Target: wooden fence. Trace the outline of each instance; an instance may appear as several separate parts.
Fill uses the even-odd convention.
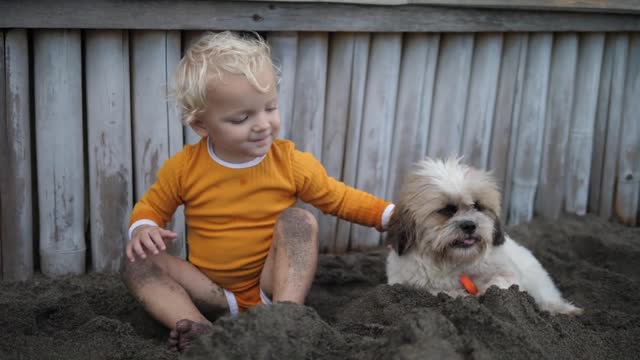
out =
[[[442,157],[462,154],[467,163],[492,170],[502,184],[504,218],[512,225],[538,216],[554,218],[565,212],[584,214],[588,212],[632,226],[639,222],[640,193],[640,15],[569,14],[565,16],[576,24],[571,30],[582,30],[579,15],[591,19],[602,32],[552,32],[543,30],[563,29],[559,18],[549,28],[533,23],[515,32],[499,27],[481,31],[469,25],[473,32],[434,32],[429,25],[404,24],[396,31],[377,31],[336,26],[336,31],[282,31],[289,27],[260,28],[273,47],[273,56],[281,68],[280,101],[282,137],[294,140],[300,149],[313,152],[325,165],[329,174],[363,190],[394,201],[404,176],[413,162],[426,156]],[[168,79],[186,46],[202,31],[134,29],[132,21],[124,29],[36,28],[26,16],[20,29],[9,29],[22,10],[8,7],[16,15],[0,21],[0,72],[1,211],[1,261],[3,279],[26,279],[39,270],[48,275],[117,270],[122,263],[129,213],[135,201],[148,189],[163,161],[187,143],[198,141],[196,134],[180,125],[178,110],[166,99]],[[380,244],[380,235],[375,231],[320,215],[321,250],[335,252],[366,249]],[[170,252],[185,257],[185,217],[180,210],[174,218],[173,228],[182,235]],[[60,27],[53,16],[47,26]],[[462,18],[447,26],[464,26]]]

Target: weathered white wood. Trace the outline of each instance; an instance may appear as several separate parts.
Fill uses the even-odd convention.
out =
[[[508,223],[515,224],[529,221],[533,215],[533,205],[540,169],[542,142],[544,131],[545,116],[552,43],[552,34],[548,33],[532,34],[529,40],[527,60],[521,103],[519,110],[514,116],[518,116],[518,128],[517,149],[515,154]]]
[[[9,158],[15,156],[9,153],[9,127],[8,113],[6,109],[6,104],[5,89],[6,85],[5,74],[5,32],[0,30],[0,163],[5,164],[10,164]],[[2,225],[10,219],[8,218],[4,219],[2,210],[5,206],[2,194],[8,192],[9,186],[14,187],[14,185],[8,183],[9,179],[6,174],[8,170],[0,174],[0,280],[4,277],[3,262],[3,238],[9,238],[10,234],[8,225]]]
[[[616,192],[615,188],[618,174],[618,160],[620,145],[620,135],[622,120],[622,113],[624,104],[625,86],[629,41],[629,35],[625,33],[617,33],[615,34],[607,34],[607,43],[606,52],[612,55],[610,90],[609,98],[607,100],[607,125],[605,151],[602,170],[602,182],[601,186],[598,190],[599,194],[599,204],[598,214],[606,219],[612,219],[614,199]]]
[[[170,91],[170,80],[178,64],[181,57],[181,35],[179,31],[168,31],[166,34],[166,65],[165,76],[166,80],[165,89],[165,103],[167,108],[167,112],[169,143],[169,156],[170,156],[182,150],[184,143],[184,128],[181,118],[181,111],[175,102],[169,101],[167,95]],[[168,252],[185,260],[187,256],[186,239],[186,231],[184,211],[184,206],[180,206],[176,211],[174,215],[172,226],[173,231],[178,234],[178,238],[168,246]]]
[[[594,136],[594,129],[598,96],[598,87],[604,47],[604,33],[589,33],[581,35],[576,80],[576,94],[574,101],[573,118],[569,141],[569,152],[567,160],[567,187],[566,210],[571,213],[582,215],[586,214],[588,198]]]
[[[443,158],[460,155],[467,98],[473,53],[474,39],[473,34],[447,34],[442,37],[436,79],[436,86],[427,153],[430,157]]]
[[[555,35],[552,53],[549,87],[549,91],[544,134],[544,144],[542,150],[542,157],[538,190],[536,194],[535,207],[535,215],[546,218],[558,218],[564,206],[566,179],[566,163],[569,134],[571,124],[574,98],[577,58],[578,52],[578,35],[574,33],[562,33]]]
[[[296,63],[295,88],[290,128],[291,134],[291,140],[295,142],[296,148],[302,151],[311,152],[318,160],[322,162],[322,145],[324,121],[324,109],[326,86],[326,77],[328,53],[328,33],[301,33],[298,38],[298,46]],[[320,211],[310,205],[299,202],[299,206],[311,212],[317,219],[323,216]],[[323,242],[322,246],[326,246]]]
[[[502,195],[502,218],[506,219],[508,213],[510,197],[512,169],[512,164],[515,157],[518,125],[518,117],[514,116],[515,110],[519,109],[519,105],[522,95],[522,90],[528,45],[528,34],[509,33],[504,38],[497,99],[494,114],[494,122],[489,160],[489,167],[499,183]]]
[[[529,11],[504,9],[458,8],[451,6],[408,5],[392,6],[308,3],[304,4],[290,3],[239,1],[212,1],[190,0],[174,1],[154,0],[119,2],[108,0],[72,0],[58,1],[36,0],[5,0],[0,3],[0,14],[11,14],[0,18],[0,28],[79,28],[129,29],[209,29],[213,24],[219,29],[274,31],[431,32],[544,31],[639,31],[640,27],[639,14],[604,14],[592,12],[563,12],[543,10]]]
[[[571,0],[520,0],[516,2],[509,0],[279,0],[286,2],[297,2],[302,3],[306,2],[345,3],[376,5],[408,5],[412,4],[435,5],[469,7],[519,9],[552,10],[565,11],[563,10],[580,11],[630,12],[640,12],[640,4],[635,0],[610,0],[606,1],[598,0],[583,0],[579,1]],[[267,1],[271,2],[273,0],[255,0],[258,1]]]
[[[124,257],[124,251],[128,238],[128,219],[133,203],[133,187],[129,81],[129,45],[127,32],[116,30],[87,31],[85,36],[86,92],[86,104],[89,187],[89,203],[91,238],[91,269],[100,272],[118,272]]]
[[[34,272],[33,253],[34,239],[33,232],[34,226],[32,172],[30,96],[29,49],[27,30],[20,29],[0,33],[0,162],[4,168],[0,177],[0,201],[1,205],[0,222],[0,259],[2,278],[6,280],[25,280],[31,278]]]
[[[194,30],[196,31],[182,31],[182,55],[184,55],[184,52],[192,45],[202,36],[208,32],[204,31]],[[184,144],[195,144],[201,140],[200,136],[196,134],[190,126],[183,126],[184,138]],[[175,72],[175,68],[171,70]],[[170,86],[174,86],[172,82]],[[173,76],[173,72],[171,75]]]
[[[68,274],[79,274],[85,272],[85,193],[83,137],[82,72],[81,35],[79,30],[40,30],[34,32],[34,75],[35,123],[40,231],[40,263],[42,272],[48,276],[58,276]]]
[[[420,119],[418,130],[419,136],[416,145],[416,149],[421,155],[420,159],[427,157],[428,142],[430,134],[430,127],[433,108],[433,101],[435,96],[437,71],[439,59],[440,44],[442,36],[440,33],[429,34],[429,49],[427,57],[427,64],[425,72],[423,91],[421,102]]]
[[[329,60],[327,78],[326,98],[324,114],[324,122],[322,155],[323,163],[328,174],[337,179],[342,179],[348,122],[348,118],[354,47],[354,33],[333,33],[329,39]],[[340,239],[336,238],[337,218],[332,216],[323,216],[319,218],[320,241],[321,251],[324,252],[338,248],[347,248],[349,240],[348,236]],[[334,243],[341,242],[339,246]]]
[[[636,225],[640,196],[640,33],[635,33],[630,35],[624,104],[622,122],[622,130],[620,138],[619,166],[618,171],[618,180],[614,210],[616,219],[623,224]]]
[[[350,101],[348,109],[348,124],[344,158],[343,176],[342,181],[349,185],[355,186],[357,178],[360,143],[367,76],[370,44],[370,34],[366,33],[356,33],[354,37],[353,66],[350,90]],[[352,223],[339,219],[336,234],[336,238],[341,240],[334,243],[334,247],[331,251],[337,253],[342,253],[348,250],[348,246],[350,246]],[[347,242],[342,239],[349,239]]]
[[[483,169],[487,167],[490,147],[490,143],[495,107],[500,66],[502,55],[502,48],[503,38],[502,34],[489,33],[476,35],[471,74],[467,99],[462,146],[462,152],[466,163]]]
[[[365,97],[356,187],[361,190],[382,198],[386,196],[391,145],[394,121],[400,67],[402,44],[402,35],[395,33],[379,33],[373,35],[371,45]],[[380,242],[380,233],[375,229],[354,225],[352,229],[351,240],[351,249],[360,250],[378,246]]]
[[[165,160],[176,151],[176,142],[182,142],[182,128],[177,117],[177,112],[167,101],[167,95],[168,75],[175,67],[180,51],[180,39],[178,34],[174,32],[156,31],[134,31],[132,35],[132,65],[131,69],[132,77],[132,95],[133,119],[135,197],[138,201],[155,181],[157,172]],[[175,213],[172,221],[167,227],[171,228],[179,234],[178,239],[168,246],[168,251],[174,255],[184,257],[184,219],[181,206]]]
[[[322,155],[322,144],[327,63],[328,51],[328,33],[302,33],[299,35],[297,65],[295,80],[295,90],[291,128],[291,139],[295,142],[298,149],[311,152],[320,160]]]
[[[589,185],[588,204],[588,213],[598,213],[599,210],[603,177],[608,176],[602,173],[604,165],[604,159],[606,151],[606,141],[607,133],[609,104],[612,84],[611,83],[613,67],[613,44],[610,36],[605,36],[605,41],[603,53],[602,65],[598,87],[598,98],[596,106],[596,110],[594,130],[593,152]],[[615,173],[610,175],[615,177]]]
[[[279,86],[279,111],[281,120],[280,137],[286,139],[291,139],[291,125],[293,121],[293,107],[295,95],[295,79],[297,62],[298,46],[298,35],[294,32],[276,32],[268,35],[268,40],[271,46],[272,52],[272,58],[280,73]]]
[[[422,110],[425,100],[430,109],[431,98],[425,99],[424,88],[428,87],[427,92],[432,95],[434,72],[429,73],[427,67],[433,70],[435,66],[427,61],[433,60],[434,52],[437,54],[438,35],[419,33],[405,35],[402,52],[402,60],[400,68],[400,77],[398,87],[398,94],[389,168],[389,183],[386,197],[391,201],[397,201],[404,179],[415,161],[423,159],[425,152],[424,147],[429,118],[422,118]],[[425,81],[426,76],[430,76],[430,82]]]

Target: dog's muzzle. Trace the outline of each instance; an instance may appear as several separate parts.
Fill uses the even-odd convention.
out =
[[[458,227],[464,234],[463,238],[458,239],[451,244],[452,247],[461,248],[468,248],[473,246],[479,241],[479,237],[475,234],[477,227],[476,222],[469,220],[463,220],[458,223]]]
[[[474,233],[477,227],[476,223],[470,220],[464,220],[460,222],[459,222],[458,226],[464,233],[470,235]]]

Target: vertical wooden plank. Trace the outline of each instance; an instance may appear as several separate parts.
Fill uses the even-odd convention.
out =
[[[436,87],[428,146],[428,155],[432,157],[441,158],[460,155],[467,99],[473,52],[474,34],[455,34],[445,34],[441,41],[436,82]]]
[[[133,205],[132,158],[129,83],[129,44],[127,32],[115,30],[87,31],[85,44],[87,121],[89,162],[89,181],[91,241],[91,269],[100,272],[118,272],[124,257],[124,249],[128,240],[128,217]]]
[[[402,45],[402,33],[377,33],[372,36],[372,40],[367,79],[364,108],[356,187],[379,197],[385,197],[388,180],[389,159],[396,104]],[[355,225],[352,228],[351,241],[351,248],[355,250],[362,250],[378,246],[380,241],[380,235],[377,230]]]
[[[623,114],[620,141],[618,180],[614,210],[616,219],[623,224],[636,225],[640,194],[640,33],[634,33],[630,35]]]
[[[586,214],[589,188],[589,184],[593,147],[594,129],[598,95],[598,87],[602,63],[604,44],[604,33],[586,33],[581,35],[576,80],[576,95],[574,99],[573,121],[570,134],[567,175],[567,188],[566,211],[580,215]]]
[[[548,33],[537,33],[530,36],[521,104],[517,113],[519,127],[513,173],[508,224],[515,224],[529,221],[533,215],[533,205],[540,169],[542,142],[546,109],[552,42],[552,35]]]
[[[182,134],[176,131],[177,111],[170,109],[167,99],[168,72],[175,67],[175,57],[179,56],[179,35],[162,31],[134,31],[132,35],[132,65],[131,69],[132,77],[133,136],[135,196],[137,201],[148,190],[155,180],[157,172],[167,158],[175,151],[175,141],[182,138]],[[168,246],[168,251],[174,255],[184,257],[184,220],[181,207],[174,214],[172,222],[167,226],[179,234],[178,239]]]
[[[433,109],[433,104],[436,88],[436,80],[439,57],[440,45],[442,36],[439,32],[434,34],[429,34],[429,50],[427,58],[427,64],[425,72],[423,92],[421,101],[420,120],[418,129],[419,137],[416,146],[417,150],[421,154],[420,159],[425,158],[428,154],[427,152],[429,140]]]
[[[422,33],[407,33],[404,39],[398,89],[398,94],[389,168],[389,183],[386,198],[393,202],[398,198],[402,183],[414,162],[423,158],[425,154],[426,139],[428,127],[429,117],[422,117],[423,106],[430,109],[431,97],[433,93],[433,80],[435,66],[434,55],[437,56],[438,35]],[[424,97],[427,92],[430,98]]]
[[[23,29],[0,32],[0,162],[5,168],[0,177],[0,200],[2,211],[0,224],[2,277],[5,280],[25,280],[32,277],[34,271],[33,256],[33,246],[34,238],[32,173],[30,95],[29,52],[27,31]]]
[[[330,35],[329,48],[329,61],[327,78],[326,97],[323,135],[322,160],[328,174],[337,179],[342,179],[346,139],[348,127],[349,95],[351,85],[354,42],[354,33],[334,33]],[[332,216],[321,216],[319,220],[321,252],[325,252],[330,249],[336,249],[336,242],[346,243],[340,247],[348,246],[348,236],[341,239],[336,238],[337,218]]]
[[[528,46],[528,34],[509,33],[504,36],[502,57],[494,117],[494,121],[489,159],[489,167],[493,172],[500,184],[503,201],[502,217],[506,219],[509,207],[512,181],[513,163],[517,146],[518,117],[513,115],[519,110],[521,100]]]
[[[619,156],[622,116],[624,104],[625,86],[629,41],[629,35],[625,33],[607,34],[607,52],[612,52],[612,61],[610,93],[608,101],[607,116],[607,125],[605,151],[602,170],[602,182],[599,192],[599,206],[598,214],[606,219],[611,219],[613,210],[614,199],[616,192],[616,186],[618,171],[618,156]]]
[[[328,33],[302,33],[299,35],[297,65],[295,80],[295,95],[293,107],[291,128],[291,139],[295,142],[298,149],[310,152],[320,160],[322,155],[322,145],[327,62],[328,54]]]
[[[538,190],[536,195],[535,206],[535,214],[545,218],[558,218],[564,206],[565,188],[566,181],[565,177],[566,167],[567,148],[573,108],[577,58],[578,52],[578,35],[574,33],[560,33],[555,35],[552,53],[546,121],[544,133],[544,141]]]
[[[328,56],[328,33],[312,32],[308,33],[301,33],[298,38],[295,81],[294,85],[295,89],[290,127],[291,140],[294,141],[298,150],[312,153],[318,160],[322,162],[322,147],[326,85],[326,76]],[[309,204],[299,201],[297,205],[309,211],[318,219],[323,217],[322,213],[317,209]],[[326,248],[326,239],[320,238],[320,247]],[[280,97],[280,101],[285,100]]]
[[[9,150],[8,129],[10,128],[9,124],[8,115],[5,102],[6,98],[5,91],[6,84],[5,75],[5,32],[0,30],[0,163],[5,164],[9,164]],[[6,222],[9,222],[9,218],[4,219],[2,210],[5,206],[2,194],[10,191],[8,183],[9,179],[7,175],[8,171],[4,171],[0,176],[0,280],[4,278],[3,261],[3,239],[9,237],[8,225],[2,225]],[[8,230],[2,230],[6,228]]]
[[[273,63],[279,68],[280,77],[279,82],[279,111],[281,120],[280,137],[286,139],[291,139],[291,125],[293,121],[293,107],[295,95],[295,79],[297,63],[298,45],[298,34],[295,32],[273,32],[268,35],[268,40],[271,46]]]
[[[168,100],[168,95],[170,91],[170,79],[178,64],[181,57],[181,35],[179,31],[166,31],[166,50],[165,85],[165,99],[164,103],[167,110],[169,156],[170,156],[182,150],[184,143],[184,128],[181,118],[181,112],[176,103]],[[167,250],[172,254],[186,260],[187,255],[186,242],[186,230],[184,212],[184,206],[180,206],[175,212],[172,227],[179,236],[176,240],[170,243]]]
[[[591,172],[589,184],[588,209],[588,213],[598,213],[599,209],[601,196],[600,191],[602,184],[603,178],[610,175],[603,173],[608,123],[608,118],[609,104],[611,92],[611,84],[613,68],[613,44],[611,40],[611,36],[605,34],[605,40],[599,85],[594,128],[593,155],[591,165]]]
[[[361,131],[362,127],[364,103],[370,44],[370,33],[355,33],[354,44],[352,74],[350,92],[350,101],[348,109],[348,124],[344,158],[343,177],[342,179],[346,184],[355,186],[358,167]],[[340,219],[337,226],[336,239],[340,239],[334,243],[334,248],[329,250],[335,253],[342,253],[347,251],[350,243],[350,236],[352,227],[351,223]]]
[[[495,107],[503,40],[502,33],[481,33],[476,35],[468,97],[467,101],[462,144],[462,152],[466,163],[481,168],[487,168],[488,162],[490,143]]]
[[[36,144],[38,180],[38,190],[40,221],[40,256],[42,272],[48,276],[58,276],[68,274],[79,274],[85,272],[85,233],[84,224],[85,218],[84,209],[85,205],[83,139],[83,128],[81,35],[79,30],[36,30],[34,34],[34,64]]]
[[[182,43],[182,50],[181,55],[202,36],[208,32],[206,31],[192,30],[190,31],[183,31],[181,43]],[[183,126],[184,136],[184,144],[194,144],[200,141],[201,137],[196,134],[190,126]],[[175,72],[175,67],[171,69]],[[174,72],[171,72],[172,77]],[[182,121],[182,118],[179,119]]]

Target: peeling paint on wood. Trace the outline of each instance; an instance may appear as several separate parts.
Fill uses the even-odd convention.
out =
[[[396,101],[400,69],[402,42],[402,35],[394,33],[377,33],[372,36],[364,104],[362,126],[362,132],[367,135],[360,138],[358,170],[355,186],[360,189],[382,198],[386,195],[391,147],[396,109]],[[380,244],[380,234],[377,230],[354,224],[351,235],[351,248],[355,250],[375,247]]]
[[[549,84],[549,98],[547,106],[544,141],[543,147],[539,186],[536,194],[535,207],[536,215],[546,218],[555,218],[559,216],[564,207],[566,187],[566,160],[573,109],[578,48],[578,35],[574,33],[557,34],[553,44]]]
[[[80,32],[75,30],[39,30],[34,33],[34,70],[36,125],[35,131],[37,144],[38,189],[40,221],[40,252],[41,268],[44,274],[50,276],[59,276],[69,274],[79,274],[85,272],[85,255],[86,247],[84,235],[85,206],[83,139],[83,128],[81,42]]]
[[[30,93],[29,52],[27,30],[9,30],[0,34],[0,162],[5,168],[0,175],[0,203],[2,209],[0,213],[0,278],[7,280],[27,280],[34,274],[33,254],[34,230],[33,198],[31,160]]]
[[[127,32],[116,30],[94,30],[86,33],[86,82],[89,160],[89,170],[91,242],[92,270],[100,272],[115,272],[119,270],[124,260],[124,251],[128,238],[128,216],[132,207],[133,195],[132,158],[129,83],[129,44]]]

